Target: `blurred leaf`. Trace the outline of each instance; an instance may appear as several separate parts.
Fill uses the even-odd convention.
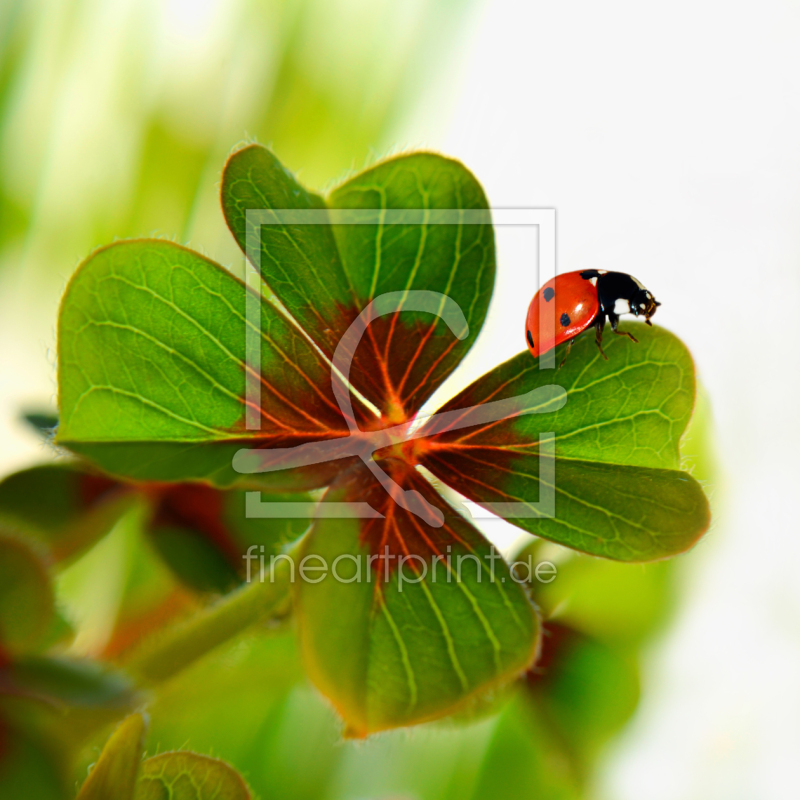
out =
[[[130,707],[137,697],[135,690],[127,678],[95,661],[27,656],[14,661],[8,671],[8,682],[13,692],[40,698],[63,706],[92,708],[99,707],[117,709]]]
[[[11,800],[67,800],[75,796],[68,789],[68,783],[64,778],[62,766],[57,757],[38,736],[19,726],[11,727],[0,718],[0,798]]]
[[[42,558],[22,539],[0,529],[0,642],[14,653],[33,648],[47,632],[55,617],[53,591],[47,568]]]
[[[142,525],[148,509],[139,492],[133,496],[137,500],[110,531],[85,552],[60,569],[57,582],[58,601],[77,632],[71,650],[75,655],[96,656],[103,652],[118,622],[121,606],[129,591],[133,566],[142,537]],[[164,589],[149,571],[144,577],[147,582],[146,596],[161,595]],[[158,558],[151,557],[167,578],[171,587],[175,584],[171,575]]]
[[[224,593],[239,583],[239,573],[243,565],[242,552],[233,538],[223,514],[226,494],[201,484],[179,484],[168,488],[156,499],[154,513],[148,525],[151,541],[161,556],[183,583],[201,592],[214,591]]]
[[[561,742],[576,765],[576,773],[585,776],[602,746],[633,714],[639,699],[638,671],[630,656],[617,646],[610,646],[579,634],[564,626],[548,623],[544,629],[542,658],[528,675],[527,688],[550,728],[555,739]]]
[[[540,606],[545,617],[601,640],[611,643],[636,643],[654,632],[666,619],[674,599],[673,562],[666,562],[638,565],[596,559],[578,554],[558,562],[558,577],[547,585],[535,581],[532,587],[536,603]],[[526,558],[525,552],[519,557]]]
[[[157,497],[154,514],[148,526],[152,541],[160,554],[184,583],[199,591],[226,592],[246,578],[244,555],[252,548],[256,559],[263,556],[268,565],[270,555],[277,553],[286,544],[296,539],[308,527],[310,520],[306,518],[280,519],[248,517],[246,506],[246,493],[238,491],[223,492],[202,484],[180,484],[165,488]],[[313,502],[308,494],[268,495],[261,493],[260,502]]]
[[[0,518],[34,535],[45,543],[56,560],[70,558],[87,549],[106,533],[143,497],[153,509],[146,526],[159,553],[186,584],[197,590],[225,592],[238,583],[244,571],[243,555],[251,545],[263,546],[267,556],[300,535],[308,525],[308,519],[269,519],[249,518],[246,513],[244,492],[223,492],[201,484],[126,484],[100,475],[79,464],[55,464],[38,466],[13,474],[0,482]],[[261,495],[261,502],[312,502],[307,494],[279,495]]]
[[[575,773],[574,766],[566,756],[534,704],[519,692],[499,715],[493,734],[480,763],[479,772],[473,790],[466,796],[472,800],[495,800],[499,798],[531,798],[537,800],[580,800],[582,796],[579,779]]]
[[[245,782],[237,772],[224,762],[205,756],[187,752],[169,752],[158,755],[143,762],[135,796],[136,800],[161,800],[167,796],[170,800],[250,800],[251,794]]]
[[[74,638],[75,630],[71,622],[65,614],[56,597],[56,604],[54,610],[54,616],[47,630],[38,642],[36,649],[36,653],[44,653],[55,647],[66,648]]]
[[[196,614],[209,601],[195,592],[226,591],[247,578],[248,570],[243,556],[251,551],[250,575],[257,581],[262,557],[268,569],[271,557],[307,527],[308,520],[297,518],[287,520],[247,518],[244,492],[221,492],[202,485],[153,485],[141,487],[152,508],[137,507],[112,533],[60,576],[60,593],[79,629],[75,651],[93,654],[101,653],[112,660],[150,639],[167,624]],[[172,524],[183,535],[182,559],[160,540]],[[261,494],[261,501],[283,500],[284,496]],[[308,495],[290,495],[291,499],[309,501]],[[204,554],[212,566],[205,572]]]
[[[67,559],[86,549],[111,529],[134,502],[132,489],[77,464],[62,463],[36,466],[10,475],[0,482],[0,518],[35,535],[45,544],[56,561]]]
[[[160,555],[183,583],[197,591],[225,593],[234,587],[239,583],[239,575],[224,555],[209,542],[190,529],[161,525],[154,532],[153,541]]]
[[[638,702],[638,676],[635,666],[625,654],[562,626],[547,623],[544,628],[542,654],[536,666],[517,685],[517,693],[501,712],[481,766],[471,800],[492,800],[496,797],[530,797],[539,800],[577,800],[585,796],[584,787],[601,747],[629,718]]]
[[[325,501],[364,501],[383,514],[383,518],[355,520],[317,520],[302,548],[309,575],[297,584],[300,634],[307,671],[320,690],[328,697],[347,722],[347,735],[360,737],[387,728],[409,725],[455,712],[477,697],[511,680],[530,665],[538,642],[538,620],[523,588],[511,580],[505,562],[491,563],[489,543],[463,518],[455,514],[413,468],[384,462],[383,467],[406,489],[412,488],[445,514],[445,526],[436,529],[396,505],[368,472],[347,474],[328,491]],[[325,562],[330,572],[311,572]],[[414,556],[400,567],[400,556]]]
[[[21,415],[23,420],[43,437],[48,439],[53,433],[58,424],[58,416],[57,412],[37,411],[26,412]]]
[[[144,717],[140,714],[133,714],[125,719],[114,732],[105,745],[98,761],[91,770],[78,795],[78,800],[132,800],[136,787],[136,783],[144,745],[144,738],[147,725]]]
[[[10,745],[7,758],[14,760],[18,745],[21,750],[17,755],[26,763],[39,762],[31,769],[41,771],[41,775],[31,775],[24,769],[19,781],[27,781],[32,790],[39,782],[54,787],[68,785],[68,774],[75,758],[91,737],[129,710],[134,703],[141,702],[141,697],[134,692],[127,680],[93,662],[82,662],[27,656],[0,667],[0,734],[6,728]],[[0,797],[40,797],[36,794],[3,794],[3,755],[0,751]],[[42,789],[42,797],[53,796],[52,792]],[[68,796],[62,789],[59,797]],[[14,774],[20,776],[19,767]]]
[[[555,380],[567,390],[567,403],[552,414],[526,414],[488,425],[441,433],[431,437],[422,463],[444,482],[477,503],[533,502],[539,495],[539,448],[539,433],[555,431],[555,491],[557,512],[554,518],[507,518],[513,523],[541,537],[590,554],[623,561],[647,561],[671,556],[689,549],[706,530],[710,522],[708,502],[699,484],[687,473],[679,470],[679,441],[691,414],[694,395],[693,361],[681,342],[664,329],[635,325],[639,345],[615,336],[606,346],[609,362],[603,362],[590,336],[577,339],[565,366],[556,373],[541,369],[526,351],[485,375],[444,406],[443,412],[525,393]]]
[[[57,442],[99,463],[107,471],[138,479],[169,481],[202,479],[225,487],[243,478],[230,467],[233,454],[247,441],[259,447],[288,446],[347,434],[347,427],[332,394],[330,369],[306,340],[264,300],[260,304],[262,318],[260,379],[262,431],[247,431],[245,423],[247,380],[260,380],[247,372],[245,346],[247,290],[243,284],[218,265],[189,250],[162,240],[123,241],[96,252],[79,267],[65,293],[59,319],[59,393],[62,412]],[[330,462],[306,468],[301,476],[278,473],[275,482],[292,481],[291,489],[324,484],[342,465]]]

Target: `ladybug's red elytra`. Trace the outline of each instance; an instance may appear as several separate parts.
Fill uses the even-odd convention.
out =
[[[618,330],[619,315],[628,313],[644,316],[646,324],[651,325],[650,319],[660,304],[654,297],[638,280],[625,273],[600,270],[583,270],[558,275],[540,288],[530,303],[526,321],[526,341],[531,354],[536,358],[564,342],[568,342],[568,354],[575,337],[594,324],[596,342],[601,354],[608,360],[602,348],[602,334],[607,318],[614,333],[627,336],[634,341],[638,341],[631,333]],[[540,309],[551,304],[555,305],[555,331],[544,339],[540,339]]]

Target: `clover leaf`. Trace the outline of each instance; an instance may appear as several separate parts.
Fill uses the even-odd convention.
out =
[[[539,626],[536,609],[474,524],[446,503],[419,467],[479,505],[500,510],[520,528],[574,549],[617,560],[640,561],[669,557],[689,548],[709,526],[708,504],[700,486],[680,465],[679,444],[694,403],[694,366],[684,346],[664,329],[641,330],[639,346],[616,339],[607,344],[607,365],[588,339],[578,341],[562,371],[544,370],[525,352],[489,372],[419,427],[417,411],[458,365],[482,329],[496,275],[494,241],[487,200],[478,182],[461,163],[430,153],[411,153],[380,162],[322,197],[303,188],[267,149],[251,144],[230,156],[222,178],[222,208],[233,235],[260,273],[263,286],[255,292],[212,260],[163,239],[119,242],[93,253],[68,284],[58,320],[60,421],[56,440],[112,475],[143,482],[200,482],[225,489],[286,491],[326,489],[298,554],[338,561],[345,579],[300,580],[294,595],[306,665],[313,680],[341,712],[353,736],[451,714],[528,669],[538,652]],[[347,347],[345,402],[337,369],[341,345],[366,313],[363,331]],[[334,444],[327,457],[300,463],[291,456],[300,447]],[[370,516],[341,519],[323,509],[366,503]],[[353,571],[360,555],[378,567],[371,581]],[[549,491],[555,499],[555,515],[542,512],[540,500]],[[387,295],[400,300],[387,312],[370,310]],[[241,468],[274,455],[278,460],[267,470]],[[437,299],[438,306],[419,306],[414,293]],[[369,452],[350,448],[351,442],[373,444]]]

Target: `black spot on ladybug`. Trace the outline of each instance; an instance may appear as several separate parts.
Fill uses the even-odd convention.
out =
[[[545,301],[549,302],[553,298],[555,293],[553,287],[548,287],[544,289],[543,294]]]
[[[534,342],[532,338],[531,332],[527,329],[526,334],[527,340],[531,348],[535,347],[534,346]]]
[[[570,318],[567,313],[562,313],[562,314],[560,318],[560,322],[562,326],[567,327],[570,323]]]

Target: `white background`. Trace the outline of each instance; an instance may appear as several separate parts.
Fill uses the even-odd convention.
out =
[[[643,704],[597,787],[600,796],[625,800],[757,800],[800,797],[797,767],[800,748],[800,495],[797,314],[800,309],[800,4],[788,2],[681,2],[658,4],[616,1],[552,3],[488,2],[475,15],[469,39],[446,80],[436,82],[418,116],[405,130],[407,146],[427,145],[463,160],[480,178],[493,206],[546,206],[558,209],[558,271],[599,268],[631,272],[664,303],[655,319],[687,341],[712,404],[721,478],[712,490],[717,516],[710,534],[683,562],[685,584],[679,618],[669,635],[648,656]],[[478,343],[483,363],[470,364],[476,374],[521,348],[516,325],[537,285],[524,245],[499,232],[499,276],[488,338]],[[429,119],[438,107],[440,126],[432,130]]]

